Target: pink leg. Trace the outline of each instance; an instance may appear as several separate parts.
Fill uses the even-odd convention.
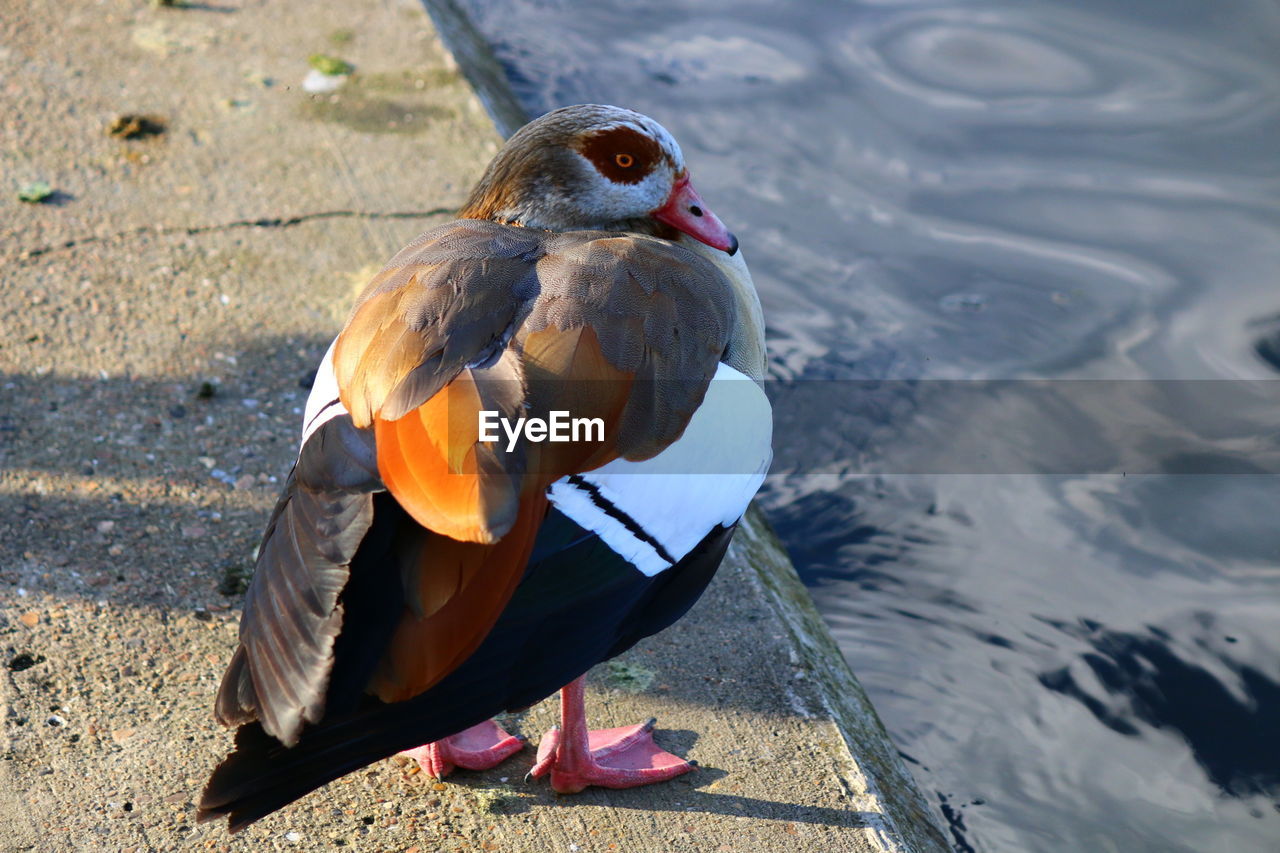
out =
[[[423,772],[437,779],[442,779],[458,767],[471,770],[484,770],[495,766],[524,747],[523,741],[518,737],[510,735],[491,719],[449,737],[400,753],[417,760]]]
[[[652,740],[653,720],[643,724],[604,730],[588,731],[585,718],[583,676],[561,689],[562,727],[546,733],[539,745],[538,756],[530,775],[540,777],[550,772],[552,788],[559,793],[576,793],[591,785],[612,788],[628,788],[668,780],[692,770],[695,765],[659,748]]]

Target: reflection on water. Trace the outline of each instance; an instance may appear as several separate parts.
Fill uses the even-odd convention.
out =
[[[1263,379],[1280,371],[1280,151],[1280,7],[1270,0],[1056,0],[978,3],[878,0],[847,2],[473,0],[466,2],[531,111],[582,101],[620,102],[656,116],[679,137],[703,194],[741,237],[768,313],[773,376],[783,384],[815,379]],[[878,475],[872,460],[936,444],[956,458],[949,403],[901,382],[875,398],[779,408],[779,439],[820,449],[822,460],[770,478],[764,500],[845,651],[952,832],[958,851],[1272,851],[1280,848],[1280,631],[1280,480],[1273,476],[1100,474],[1096,468],[1016,475],[971,473]],[[1063,393],[1054,400],[966,397],[965,426],[1061,451],[1109,446],[1094,396]],[[1231,413],[1232,429],[1193,449],[1153,450],[1157,471],[1186,470],[1190,452],[1250,460],[1257,436],[1276,436],[1276,410],[1253,405]],[[1116,401],[1139,421],[1186,420],[1158,393]]]
[[[1258,355],[1278,371],[1280,371],[1280,317],[1272,317],[1263,322],[1254,324],[1265,330],[1258,336],[1255,348]]]
[[[1184,659],[1178,638],[1159,628],[1148,627],[1143,635],[1106,631],[1095,625],[1060,625],[1060,630],[1081,632],[1096,651],[1082,655],[1078,663],[1041,674],[1040,682],[1047,688],[1078,700],[1104,725],[1122,735],[1141,736],[1141,729],[1132,720],[1176,731],[1187,744],[1205,775],[1225,793],[1234,796],[1265,795],[1280,788],[1280,729],[1273,722],[1280,717],[1280,684],[1253,666],[1234,661],[1220,648],[1239,641],[1229,634],[1198,638]],[[1212,613],[1196,613],[1195,618],[1210,629],[1216,620]]]

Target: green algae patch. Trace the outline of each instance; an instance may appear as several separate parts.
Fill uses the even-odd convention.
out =
[[[429,105],[416,105],[388,99],[367,96],[355,91],[345,91],[327,98],[308,101],[303,108],[304,115],[311,119],[332,122],[358,131],[377,134],[397,133],[402,134],[420,133],[426,130],[431,121],[453,118],[452,113],[440,107]]]
[[[354,66],[339,58],[324,54],[317,53],[311,55],[308,60],[309,65],[314,69],[325,75],[334,76],[350,75],[354,70]]]
[[[611,688],[620,690],[627,693],[640,693],[647,689],[653,683],[656,673],[651,669],[617,659],[607,662],[604,666],[602,672],[604,683]]]
[[[453,72],[417,70],[352,75],[341,89],[330,94],[316,95],[300,104],[300,108],[305,118],[337,124],[362,132],[376,134],[420,134],[434,124],[458,119],[458,113],[453,107],[440,103],[441,81],[457,79]]]
[[[457,85],[463,81],[458,71],[445,68],[407,69],[401,71],[361,73],[355,81],[360,88],[366,91],[393,94],[405,94]]]

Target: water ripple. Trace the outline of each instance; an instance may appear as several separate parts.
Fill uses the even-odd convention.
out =
[[[1083,126],[1095,129],[1124,128],[1128,133],[1145,126],[1166,126],[1173,122],[1191,125],[1257,117],[1259,110],[1275,115],[1277,80],[1266,65],[1219,51],[1205,52],[1197,41],[1132,29],[1105,19],[1078,15],[1066,9],[1038,9],[1035,15],[1004,9],[997,11],[940,8],[915,11],[881,19],[880,27],[857,26],[848,31],[839,48],[858,74],[876,81],[901,106],[903,97],[935,109],[974,114],[983,122],[1014,117],[1023,125]]]

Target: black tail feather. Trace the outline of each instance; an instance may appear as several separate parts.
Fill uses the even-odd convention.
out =
[[[286,748],[256,722],[241,727],[236,734],[234,751],[216,768],[204,790],[198,808],[197,820],[204,821],[227,815],[232,833],[338,778],[381,759],[439,738],[487,719],[483,708],[475,720],[459,707],[441,714],[446,729],[438,731],[423,725],[425,709],[415,701],[388,706],[370,697],[361,711],[307,730],[295,746]]]

